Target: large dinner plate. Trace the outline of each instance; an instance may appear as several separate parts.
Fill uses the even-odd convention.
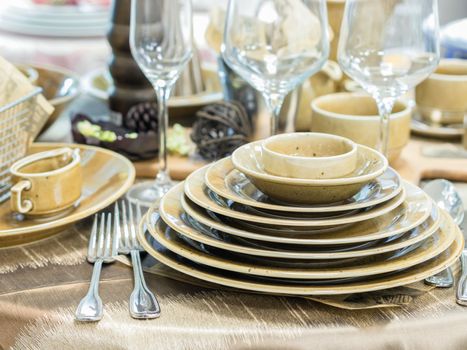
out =
[[[275,211],[294,212],[311,213],[315,212],[320,213],[354,210],[368,207],[383,203],[393,198],[401,192],[402,188],[402,183],[399,175],[392,168],[388,168],[384,173],[373,181],[365,185],[357,194],[350,198],[342,201],[325,205],[301,205],[285,203],[280,203],[262,192],[242,173],[234,168],[231,158],[227,157],[216,162],[209,167],[206,172],[205,179],[206,184],[209,188],[220,196],[248,206]]]
[[[407,269],[395,272],[392,274],[375,276],[370,279],[336,285],[308,285],[294,279],[292,283],[287,283],[282,280],[275,282],[275,279],[259,280],[253,276],[214,268],[209,266],[196,264],[189,260],[182,258],[157,243],[154,247],[148,240],[144,232],[145,220],[142,219],[138,234],[138,238],[147,252],[158,261],[178,271],[199,279],[225,286],[245,290],[273,294],[298,295],[335,295],[366,292],[396,287],[416,282],[441,271],[455,262],[460,255],[463,248],[464,242],[462,234],[457,226],[451,222],[450,226],[454,234],[454,241],[449,247],[431,259]]]
[[[172,230],[160,231],[149,231],[152,237],[163,246],[178,255],[200,264],[225,270],[250,275],[267,277],[297,279],[330,279],[368,276],[387,273],[408,268],[432,259],[448,248],[456,238],[457,227],[447,213],[441,211],[442,217],[440,227],[436,232],[427,238],[420,244],[415,244],[412,249],[407,249],[379,255],[369,256],[363,260],[359,259],[348,263],[343,266],[320,268],[296,268],[271,266],[267,262],[264,264],[244,262],[243,259],[231,259],[201,251],[188,244]]]
[[[30,218],[26,217],[20,220],[11,212],[9,200],[0,204],[0,246],[16,244],[41,238],[57,232],[65,226],[87,217],[106,207],[123,195],[134,182],[135,172],[133,164],[126,158],[114,152],[97,147],[75,144],[37,143],[30,147],[29,153],[35,153],[61,147],[79,148],[81,152],[81,163],[83,171],[83,179],[82,196],[77,204],[70,211],[66,211],[62,216],[58,216],[46,218]]]
[[[153,234],[163,234],[166,230],[166,224],[182,235],[201,243],[229,251],[246,254],[278,258],[303,259],[339,259],[366,256],[384,253],[400,249],[418,243],[433,234],[439,228],[440,217],[438,210],[434,207],[432,216],[421,225],[401,236],[395,236],[384,239],[380,242],[376,240],[356,243],[352,245],[339,245],[335,246],[327,245],[322,249],[320,244],[314,247],[309,245],[290,245],[281,243],[263,244],[257,241],[240,240],[229,234],[198,223],[192,219],[181,210],[180,193],[172,192],[161,201],[160,207],[161,219],[156,223],[159,214],[154,207],[150,208],[147,215],[149,231]]]
[[[295,213],[304,215],[301,217],[296,217],[281,215],[274,215],[263,213],[256,211],[252,211],[250,207],[229,200],[225,200],[218,196],[213,198],[212,194],[205,184],[204,180],[208,165],[189,175],[184,183],[185,196],[190,200],[182,199],[182,206],[193,206],[190,201],[206,209],[215,213],[239,220],[256,223],[271,225],[306,227],[314,227],[335,226],[354,223],[374,218],[386,214],[403,203],[406,195],[405,190],[402,190],[397,196],[390,200],[377,206],[359,212],[352,215],[338,214],[334,215],[327,213],[321,215],[316,213],[307,214]],[[409,191],[418,191],[415,186],[405,183],[405,187]],[[427,196],[422,194],[418,200],[425,201],[429,200]],[[179,190],[177,186],[173,191]]]

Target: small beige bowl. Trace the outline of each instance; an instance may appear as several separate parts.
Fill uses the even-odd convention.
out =
[[[467,61],[459,59],[446,59],[441,61],[437,69],[423,82],[416,87],[416,98],[417,108],[423,119],[433,122],[440,123],[463,123],[463,119],[464,115],[467,111]]]
[[[263,155],[262,159],[264,168],[268,173],[280,176],[307,179],[323,179],[338,178],[348,174],[355,170],[357,162],[357,147],[355,143],[348,139],[338,136],[328,134],[305,132],[303,133],[292,133],[277,135],[264,140],[262,144]]]
[[[311,131],[333,134],[348,138],[357,143],[374,148],[378,145],[380,119],[375,101],[371,96],[360,93],[337,93],[319,97],[312,101],[311,105],[312,111]],[[402,150],[408,143],[410,135],[411,108],[405,103],[397,100],[390,118],[389,149],[389,161],[393,162],[399,157]]]

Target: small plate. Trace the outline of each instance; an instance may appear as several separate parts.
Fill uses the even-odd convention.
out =
[[[11,213],[9,200],[0,204],[0,247],[23,243],[45,237],[58,232],[65,226],[87,217],[106,207],[123,195],[134,182],[135,172],[133,164],[126,158],[112,151],[96,147],[77,144],[37,143],[30,146],[29,153],[36,153],[62,147],[79,148],[81,152],[81,161],[83,172],[83,181],[82,196],[76,206],[70,211],[66,211],[60,216],[45,218],[24,218],[21,222]]]
[[[330,215],[326,213],[322,217],[315,214],[314,218],[304,213],[302,217],[261,215],[261,213],[251,213],[246,206],[231,201],[225,200],[223,204],[219,204],[220,197],[216,200],[209,196],[208,190],[204,182],[205,175],[209,166],[205,166],[189,175],[184,183],[184,189],[187,199],[182,199],[182,206],[193,206],[190,201],[206,209],[215,213],[240,220],[269,225],[294,226],[305,227],[309,228],[312,227],[335,226],[363,221],[382,215],[397,207],[404,202],[405,196],[405,190],[403,190],[395,197],[387,202],[352,215],[347,215],[340,213],[337,215]],[[405,187],[410,188],[415,186],[406,183]],[[178,187],[172,191],[181,191]]]
[[[187,244],[172,230],[161,232],[157,230],[149,231],[152,237],[162,245],[176,254],[186,258],[197,263],[225,270],[238,272],[243,274],[278,278],[303,279],[315,279],[344,278],[368,276],[390,272],[407,268],[426,261],[438,255],[450,246],[455,238],[456,232],[447,222],[453,222],[446,219],[447,214],[443,214],[440,229],[428,238],[420,245],[405,254],[401,254],[397,251],[390,254],[377,255],[368,257],[363,261],[359,260],[344,266],[320,268],[292,268],[274,267],[267,264],[257,264],[244,262],[243,259],[230,260],[221,255],[213,255],[196,249]]]
[[[199,227],[192,226],[184,220],[169,220],[170,224],[159,218],[153,206],[148,213],[148,229],[152,235],[163,235],[167,230],[168,225],[177,233],[187,237],[192,240],[227,251],[244,254],[267,257],[286,259],[340,259],[360,257],[380,254],[395,251],[415,244],[422,241],[432,235],[439,227],[439,215],[436,214],[435,219],[429,219],[427,225],[422,229],[416,229],[408,232],[400,237],[398,236],[387,238],[379,242],[377,241],[361,243],[353,246],[321,246],[287,247],[283,245],[263,245],[243,240],[241,241],[230,238],[228,234],[217,231],[199,229]]]
[[[416,134],[423,136],[435,138],[446,139],[459,139],[464,133],[464,128],[462,124],[457,124],[445,125],[433,123],[428,122],[423,119],[419,113],[414,113],[412,117],[411,124],[411,131]]]
[[[182,207],[183,191],[182,186],[179,185],[178,189],[174,189],[162,199],[159,212],[164,221],[170,225],[176,225],[173,221],[179,220],[185,213],[202,225],[239,237],[261,241],[291,244],[326,245],[351,244],[376,240],[398,235],[413,229],[425,222],[432,212],[433,219],[437,208],[422,190],[414,186],[408,191],[406,201],[400,206],[381,216],[352,225],[347,225],[316,230],[296,227],[268,227],[256,225],[252,223],[243,223],[237,220],[232,220],[208,211],[196,205]]]
[[[343,283],[335,285],[336,279],[329,279],[325,281],[313,280],[288,280],[273,278],[262,278],[221,270],[198,264],[179,256],[157,243],[149,234],[143,235],[140,230],[138,237],[144,248],[153,258],[175,270],[203,281],[208,281],[216,284],[238,289],[269,294],[300,295],[337,295],[367,292],[397,287],[420,281],[429,276],[436,274],[454,263],[459,257],[464,246],[462,235],[458,231],[455,242],[446,250],[436,257],[426,262],[405,270],[377,276],[373,278],[358,278],[357,282],[353,279],[349,279],[350,283]],[[344,280],[340,279],[336,281],[342,282]]]
[[[317,212],[318,213],[344,211],[359,209],[377,205],[387,201],[399,194],[402,189],[402,183],[399,175],[392,168],[388,168],[384,173],[373,181],[367,184],[356,194],[351,198],[335,203],[331,203],[327,205],[305,205],[299,206],[292,203],[280,203],[257,189],[251,181],[242,173],[235,169],[230,157],[219,160],[211,165],[206,172],[205,179],[206,185],[214,192],[223,197],[248,206],[275,211],[311,213]]]
[[[387,159],[380,153],[368,147],[362,145],[358,145],[358,155],[357,166],[355,170],[347,176],[335,179],[300,179],[277,176],[269,174],[262,168],[262,154],[261,141],[256,141],[240,147],[232,153],[232,161],[236,169],[245,174],[258,189],[276,200],[301,204],[325,204],[338,202],[352,197],[361,190],[361,188],[384,173],[388,166]]]

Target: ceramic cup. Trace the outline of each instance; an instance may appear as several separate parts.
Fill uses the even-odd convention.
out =
[[[438,123],[463,123],[464,113],[467,113],[467,61],[459,59],[446,59],[441,61],[434,73],[429,76],[426,80],[416,87],[416,98],[417,108],[422,117],[426,120]]]
[[[380,119],[375,101],[371,96],[359,93],[337,93],[328,95],[322,96],[312,101],[311,105],[312,109],[312,131],[334,134],[348,138],[357,143],[374,148],[378,145]],[[405,103],[397,101],[390,116],[389,151],[389,161],[392,162],[398,158],[402,150],[409,140],[410,132],[411,108]]]
[[[304,133],[291,133],[278,135],[268,138],[262,142],[262,160],[265,171],[271,174],[285,177],[289,177],[305,179],[322,179],[339,178],[350,173],[355,170],[357,162],[357,145],[350,140],[339,136],[319,133],[306,132]]]
[[[10,169],[12,176],[13,185],[11,189],[11,209],[16,212],[29,215],[48,215],[57,213],[70,207],[80,198],[82,185],[82,171],[80,163],[80,158],[79,149],[63,148],[37,153],[21,159],[13,164]]]

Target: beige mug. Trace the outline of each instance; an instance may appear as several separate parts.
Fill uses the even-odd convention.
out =
[[[29,215],[48,215],[57,213],[70,207],[80,198],[82,185],[82,171],[80,163],[80,158],[79,149],[73,149],[67,147],[33,154],[19,160],[12,165],[10,169],[13,185],[11,189],[11,209],[16,212]]]
[[[423,119],[433,122],[440,123],[463,123],[464,113],[467,113],[467,61],[459,59],[443,59],[440,63],[434,73],[429,76],[426,80],[416,87],[416,97],[417,109]]]

